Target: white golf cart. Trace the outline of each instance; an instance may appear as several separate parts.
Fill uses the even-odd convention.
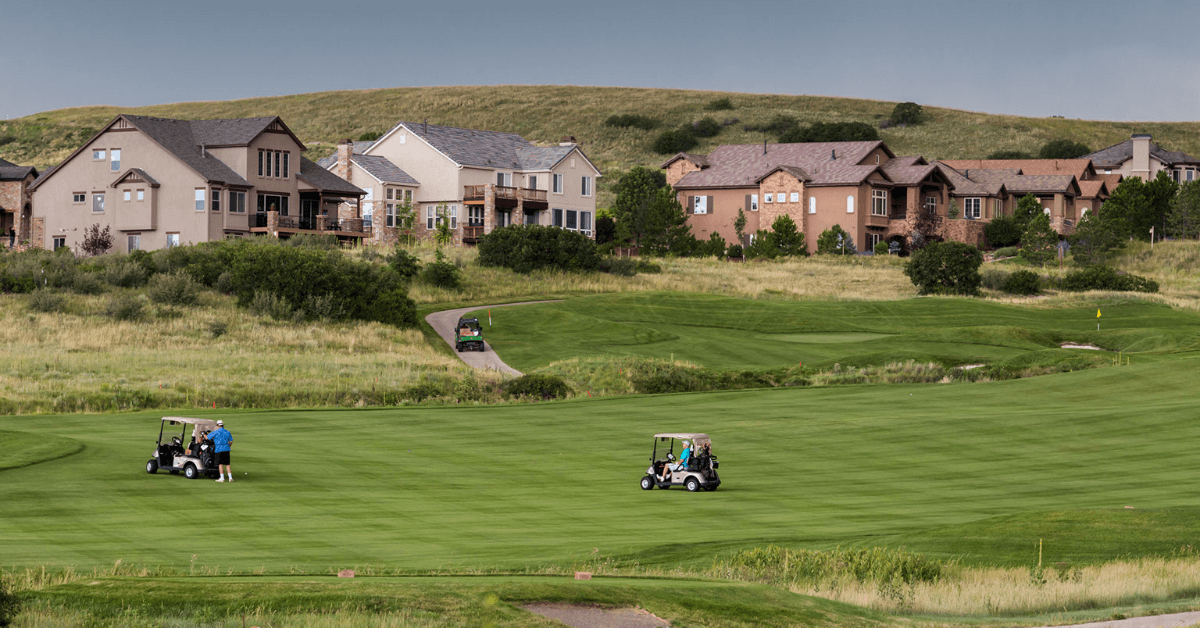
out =
[[[180,417],[162,417],[160,431],[156,447],[145,467],[147,473],[154,474],[161,469],[177,475],[181,470],[187,479],[196,479],[202,476],[216,477],[219,473],[213,446],[207,439],[207,435],[218,427],[214,420]],[[172,427],[171,432],[165,432],[168,426]],[[189,425],[191,430],[190,437],[188,433]],[[175,435],[175,429],[181,430]]]
[[[689,492],[714,491],[721,483],[717,470],[720,462],[711,454],[711,441],[708,435],[700,433],[664,433],[654,435],[654,446],[650,465],[640,483],[642,490],[650,490],[654,488],[668,489],[673,486],[684,486]],[[690,455],[685,462],[677,462],[674,453],[676,441],[680,441],[681,456],[683,451],[682,441],[687,441],[690,446]],[[664,450],[662,454],[657,453],[660,447]]]

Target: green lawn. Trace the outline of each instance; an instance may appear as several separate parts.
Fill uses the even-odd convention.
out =
[[[1042,358],[1038,352],[1066,353],[1057,347],[1061,341],[1092,342],[1109,349],[1140,353],[1139,359],[1156,359],[1165,354],[1200,350],[1200,315],[1163,306],[1129,301],[1102,304],[1101,331],[1096,332],[1096,305],[1038,309],[972,299],[914,299],[880,302],[767,301],[682,293],[632,293],[580,297],[554,303],[493,309],[493,325],[484,327],[487,339],[507,363],[522,371],[539,369],[553,362],[576,357],[633,356],[690,361],[712,369],[759,369],[803,365],[818,368],[874,365],[912,360],[953,366],[978,363],[1017,364]],[[487,311],[474,313],[486,322]]]

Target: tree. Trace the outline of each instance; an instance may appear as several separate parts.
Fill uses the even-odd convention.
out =
[[[960,212],[956,199],[951,198],[947,212],[947,217],[950,219],[958,219]]]
[[[666,130],[657,136],[652,145],[652,150],[659,154],[674,154],[687,151],[694,147],[697,143],[697,139],[695,134],[688,125],[687,127]]]
[[[798,127],[781,134],[780,143],[830,142],[849,141],[873,141],[879,139],[878,132],[873,126],[860,122],[841,122],[829,123],[817,122],[805,127]]]
[[[100,229],[100,225],[97,223],[88,228],[85,228],[83,241],[80,246],[84,252],[91,256],[101,255],[111,249],[113,241],[109,226],[105,226],[103,230]]]
[[[745,232],[744,232],[747,221],[743,208],[738,208],[738,215],[734,222],[735,233],[738,239],[739,246],[745,242]]]
[[[722,128],[719,122],[715,119],[711,117],[705,117],[695,122],[691,125],[692,131],[695,136],[704,138],[713,137],[719,134]]]
[[[853,240],[849,233],[842,229],[839,224],[838,223],[826,230],[819,235],[817,243],[817,254],[849,255],[857,253]]]
[[[639,242],[647,227],[646,222],[650,205],[659,190],[667,186],[665,175],[661,170],[652,170],[638,165],[621,177],[614,187],[615,198],[611,212],[617,224],[619,233],[617,239],[623,241],[630,240]]]
[[[1079,264],[1087,266],[1105,263],[1115,251],[1123,246],[1125,241],[1121,236],[1121,230],[1114,225],[1112,220],[1089,212],[1079,222],[1074,233],[1068,239],[1071,245],[1072,258]]]
[[[1154,228],[1160,238],[1166,230],[1167,217],[1170,213],[1172,203],[1179,191],[1179,184],[1172,179],[1165,171],[1160,171],[1156,177],[1145,186],[1145,192],[1147,200],[1147,214],[1143,223],[1134,227],[1140,227],[1144,236],[1134,232],[1136,238],[1148,240],[1150,227]]]
[[[807,245],[803,233],[799,231],[797,225],[789,215],[779,215],[773,223],[769,239],[781,256],[807,256]]]
[[[1020,253],[1021,257],[1032,263],[1042,266],[1055,257],[1059,239],[1057,233],[1051,229],[1049,218],[1045,213],[1040,213],[1029,222],[1021,241],[1021,248]]]
[[[1017,207],[1014,209],[1013,216],[1022,232],[1026,229],[1030,221],[1035,217],[1040,215],[1044,215],[1044,208],[1039,199],[1031,193],[1018,200]]]
[[[914,253],[905,266],[904,272],[919,289],[921,294],[948,294],[977,295],[982,281],[978,270],[983,261],[982,252],[975,246],[959,242],[933,242],[923,249]]]
[[[1182,184],[1177,195],[1172,201],[1171,208],[1167,217],[1167,232],[1171,235],[1183,239],[1195,237],[1200,240],[1200,181],[1193,181]]]
[[[1149,217],[1151,213],[1145,189],[1146,185],[1140,177],[1128,177],[1121,182],[1101,207],[1100,214],[1111,221],[1124,239],[1136,234],[1135,230],[1145,223],[1148,240],[1148,231]]]
[[[437,206],[435,211],[436,215],[435,239],[439,246],[443,246],[447,245],[452,241],[453,235],[450,224],[449,208],[444,203]]]
[[[1087,146],[1081,143],[1065,139],[1057,139],[1046,143],[1039,151],[1038,157],[1042,159],[1073,159],[1081,157],[1092,152]]]
[[[723,237],[717,231],[713,231],[704,247],[704,254],[711,255],[720,259],[724,258],[726,253],[726,243]]]
[[[991,247],[998,248],[1013,246],[1019,244],[1023,231],[1021,224],[1014,216],[1000,216],[994,218],[984,226],[984,233],[987,244]]]
[[[920,208],[915,210],[915,214],[912,223],[912,231],[910,235],[910,250],[919,250],[937,239],[940,226],[940,218],[935,210]]]
[[[687,214],[676,198],[674,190],[668,186],[663,186],[654,192],[645,209],[642,222],[642,231],[637,240],[639,248],[642,252],[660,255],[672,252],[679,254],[686,254],[690,252],[690,244],[696,242],[690,231]]]
[[[924,114],[923,107],[913,102],[905,102],[896,104],[888,121],[893,125],[918,125],[924,122]]]
[[[406,244],[412,244],[415,240],[415,228],[417,217],[417,210],[412,204],[411,199],[407,199],[395,206],[395,226],[397,227],[400,241]]]

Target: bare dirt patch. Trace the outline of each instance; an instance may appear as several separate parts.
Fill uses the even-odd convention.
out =
[[[562,604],[532,604],[521,606],[526,610],[560,622],[574,628],[671,628],[669,623],[643,609],[637,608],[609,608],[594,606]]]
[[[1082,349],[1102,351],[1103,349],[1095,345],[1089,344],[1085,344],[1069,342],[1060,343],[1060,347],[1066,349]]]

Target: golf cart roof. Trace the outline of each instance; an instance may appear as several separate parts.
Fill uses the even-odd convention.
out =
[[[168,421],[177,423],[192,424],[201,427],[216,429],[217,425],[215,420],[183,417],[162,417],[162,422],[168,422]]]
[[[708,441],[710,440],[708,435],[701,433],[663,433],[654,435],[655,438],[671,438],[685,440],[693,440]]]

